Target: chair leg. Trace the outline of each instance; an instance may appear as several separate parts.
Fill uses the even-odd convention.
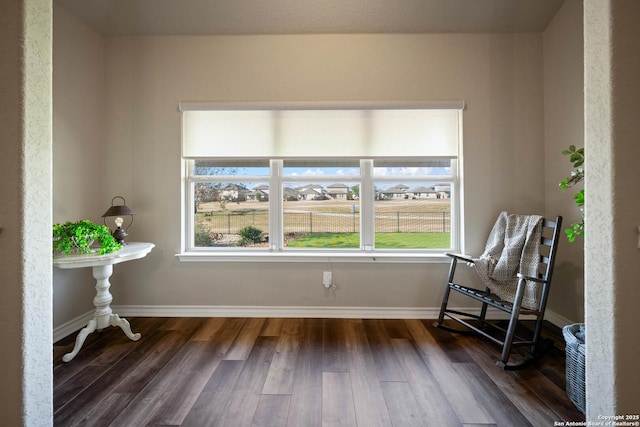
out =
[[[486,316],[488,305],[487,303],[483,303],[482,306],[479,318],[479,328],[483,329]],[[485,289],[486,292],[490,292],[490,289],[488,288]]]
[[[532,341],[533,341],[530,352],[532,357],[537,357],[540,351],[540,343],[541,333],[543,325],[543,317],[541,313],[536,319],[535,328]]]
[[[510,317],[509,323],[503,345],[503,349],[501,357],[501,364],[499,361],[499,364],[507,369],[513,340],[514,339],[517,325],[525,287],[527,281],[521,279],[518,283],[516,294],[514,298],[513,306]]]
[[[446,308],[447,310],[448,301],[450,294],[450,285],[452,282],[455,274],[455,270],[457,265],[457,259],[453,258],[450,265],[449,273],[442,301],[441,308],[439,315],[438,320],[434,325],[439,326],[443,324]]]
[[[541,336],[543,327],[544,319],[544,315],[546,308],[546,304],[548,296],[549,286],[545,282],[540,301],[538,308],[539,313],[536,319],[535,327],[532,341],[533,341],[530,352],[532,357],[536,357],[544,350],[541,346],[547,347],[549,343],[545,343]],[[552,340],[545,340],[547,341],[551,341],[551,345],[553,344]]]
[[[442,325],[444,320],[445,312],[448,304],[448,300],[450,295],[450,288],[448,284],[447,283],[445,290],[442,301],[441,308],[437,322],[437,326]]]

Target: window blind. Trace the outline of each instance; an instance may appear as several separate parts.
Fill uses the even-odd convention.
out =
[[[238,104],[229,105],[198,103],[181,103],[182,119],[182,156],[187,159],[218,158],[268,158],[275,159],[298,158],[358,158],[429,157],[457,157],[460,136],[462,100],[444,103],[383,106],[325,106],[315,107],[306,105],[293,108]]]

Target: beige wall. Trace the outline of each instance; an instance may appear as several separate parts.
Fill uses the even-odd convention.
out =
[[[158,246],[144,262],[122,266],[115,273],[124,285],[113,288],[119,304],[142,305],[223,305],[405,307],[438,307],[447,266],[443,264],[332,264],[339,289],[328,297],[321,285],[321,271],[327,269],[326,263],[219,263],[195,264],[178,262],[174,256],[180,249],[181,180],[179,100],[233,101],[376,100],[421,100],[464,99],[468,105],[464,116],[465,194],[467,251],[480,252],[499,209],[544,213],[543,135],[542,38],[540,34],[513,35],[347,35],[192,37],[108,37],[105,46],[105,127],[107,170],[105,185],[107,194],[123,194],[138,214],[130,238],[155,242]]]
[[[53,75],[53,160],[54,164],[53,179],[53,223],[88,219],[101,223],[101,215],[110,206],[111,198],[104,190],[105,153],[103,122],[104,113],[103,78],[103,38],[60,7],[55,7],[54,13],[53,54],[55,65]],[[89,312],[93,307],[92,301],[95,291],[90,269],[76,270],[55,270],[53,291],[53,321],[56,326]]]
[[[464,116],[464,155],[466,251],[479,254],[497,213],[502,209],[518,212],[556,213],[544,206],[552,190],[543,170],[555,149],[541,145],[545,138],[543,40],[542,34],[490,35],[348,35],[171,37],[110,37],[104,40],[103,73],[104,85],[101,93],[96,78],[86,77],[81,87],[55,77],[62,90],[91,91],[105,102],[84,107],[88,122],[71,131],[75,146],[96,128],[103,125],[103,149],[93,139],[83,155],[104,158],[96,172],[74,186],[71,170],[55,162],[54,182],[66,181],[87,200],[87,204],[70,206],[97,220],[112,196],[122,194],[137,213],[130,239],[152,241],[158,246],[146,260],[117,266],[113,279],[114,304],[136,306],[184,306],[371,307],[434,308],[439,305],[447,264],[334,263],[330,266],[339,289],[328,296],[321,285],[321,272],[330,267],[325,263],[180,263],[174,256],[180,249],[181,181],[179,100],[230,101],[351,101],[464,99],[467,104]],[[56,326],[90,309],[90,302],[68,303],[88,299],[85,276],[60,279],[62,272],[56,271],[56,306]],[[84,35],[95,47],[70,42],[56,47],[62,53],[86,60],[83,73],[99,73],[101,40],[77,24],[62,26],[60,40]],[[565,309],[563,293],[550,295],[560,316],[580,316],[573,302]],[[62,204],[73,196],[57,187],[54,198]],[[101,190],[95,193],[84,190],[88,183]],[[564,163],[557,175],[567,172]]]
[[[584,147],[584,101],[582,0],[567,0],[544,32],[544,126],[545,178],[545,211],[548,216],[562,215],[564,219],[564,228],[569,228],[571,223],[576,222],[580,219],[580,212],[573,200],[573,194],[579,189],[560,192],[557,184],[571,173],[572,166],[567,157],[560,153],[570,145]],[[549,308],[563,316],[576,322],[584,320],[584,240],[580,238],[571,244],[563,237],[560,243]]]

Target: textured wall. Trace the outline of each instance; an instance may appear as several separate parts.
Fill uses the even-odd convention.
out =
[[[21,340],[23,331],[23,320],[21,316],[22,294],[22,283],[19,256],[14,249],[20,247],[20,223],[19,194],[20,188],[16,181],[20,171],[18,163],[22,141],[21,116],[16,106],[21,100],[22,69],[21,58],[23,53],[18,45],[22,22],[20,2],[13,2],[4,8],[0,18],[1,61],[0,62],[0,91],[3,95],[0,99],[0,116],[3,124],[0,128],[0,138],[3,142],[3,154],[0,158],[0,193],[3,198],[8,197],[13,203],[0,203],[2,233],[0,235],[0,282],[3,288],[3,296],[0,300],[0,337],[7,347],[3,352],[1,367],[3,380],[0,384],[0,417],[12,424],[18,426],[21,420],[22,401],[21,374],[23,361]]]
[[[640,276],[640,253],[637,228],[640,223],[640,189],[638,185],[637,164],[640,154],[638,139],[640,124],[637,117],[637,101],[640,97],[640,42],[640,28],[636,25],[640,17],[640,3],[635,0],[586,0],[584,4],[585,16],[585,133],[588,164],[586,170],[586,214],[585,269],[587,344],[587,414],[589,420],[596,420],[599,415],[638,414],[637,391],[640,387],[640,371],[634,368],[640,348],[637,330],[637,308],[640,303],[640,288],[637,281]]]
[[[51,44],[51,3],[45,0],[4,1],[0,18],[0,105],[2,153],[0,157],[0,192],[3,202],[0,206],[0,225],[3,229],[0,239],[0,282],[2,286],[2,297],[0,301],[0,341],[3,347],[0,363],[0,418],[5,425],[34,425],[43,426],[52,424],[51,297]]]

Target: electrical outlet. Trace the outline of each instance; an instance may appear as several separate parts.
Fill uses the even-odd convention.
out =
[[[329,288],[332,284],[332,272],[330,271],[324,271],[323,274],[323,282],[322,280],[323,285],[325,288]]]

